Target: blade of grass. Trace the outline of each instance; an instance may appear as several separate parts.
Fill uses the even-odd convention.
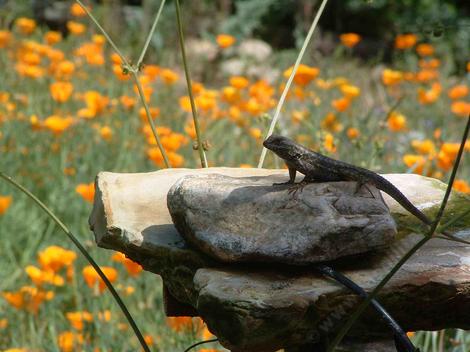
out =
[[[286,84],[279,100],[277,106],[266,137],[267,139],[273,132],[276,124],[279,118],[281,110],[295,75],[309,43],[319,20],[328,1],[329,0],[323,0],[320,6],[309,30],[295,63],[291,73]],[[267,150],[264,146],[262,150],[258,165],[258,168],[262,168],[267,151]]]
[[[192,85],[189,70],[187,63],[184,42],[183,30],[182,25],[180,9],[179,0],[175,0],[175,4],[177,21],[179,42],[181,51],[183,64],[187,83],[187,88],[190,101],[193,118],[197,140],[199,156],[200,156],[201,164],[203,168],[207,168],[207,161],[202,142],[202,138],[199,123],[197,111],[192,91]]]
[[[149,46],[150,42],[151,39],[154,33],[161,14],[166,0],[162,0],[162,1],[158,10],[152,26],[150,32],[149,32],[145,43],[142,51],[136,65],[138,69],[139,68],[140,68],[147,50]]]
[[[145,352],[151,352],[135,322],[123,301],[111,283],[95,261],[79,241],[66,226],[46,205],[27,189],[18,183],[9,176],[0,171],[0,177],[2,178],[18,189],[26,195],[44,211],[65,233],[80,251],[102,279],[111,293],[127,319],[140,343]]]
[[[368,297],[360,304],[340,330],[328,347],[327,352],[333,352],[337,346],[350,329],[355,322],[364,311],[370,303],[372,299],[376,297],[378,293],[389,281],[395,274],[415,252],[421,248],[425,243],[431,239],[441,219],[448,201],[459,165],[463,154],[464,148],[468,135],[470,127],[470,117],[469,115],[463,135],[459,150],[450,176],[446,191],[439,210],[433,223],[432,224],[430,229],[421,240],[410,249],[399,261],[374,289]]]
[[[154,137],[160,151],[164,160],[165,166],[168,168],[172,168],[169,162],[168,157],[157,132],[155,124],[151,116],[148,105],[145,99],[145,97],[138,73],[134,70],[132,70],[131,73],[133,77],[138,90],[139,94],[138,94],[144,107],[146,114],[147,119],[152,131]]]

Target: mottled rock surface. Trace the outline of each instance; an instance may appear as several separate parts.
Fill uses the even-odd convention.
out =
[[[314,267],[301,267],[247,264],[234,266],[222,265],[190,247],[178,233],[172,223],[166,205],[166,196],[170,187],[181,177],[190,174],[223,174],[235,177],[272,175],[272,182],[283,182],[289,178],[285,170],[211,168],[202,170],[173,169],[144,174],[128,174],[100,173],[97,178],[95,200],[90,222],[99,246],[120,251],[141,264],[147,270],[161,275],[170,297],[179,301],[184,307],[172,306],[173,310],[181,309],[183,314],[199,314],[207,321],[210,330],[216,333],[223,344],[234,351],[274,351],[282,347],[288,347],[288,351],[300,351],[295,347],[316,342],[322,334],[334,332],[357,304],[357,298],[337,283],[314,274]],[[380,294],[379,300],[405,330],[431,330],[449,327],[470,329],[470,248],[464,245],[439,239],[432,239],[412,257]],[[422,237],[413,233],[420,230],[419,223],[387,195],[382,194],[397,224],[400,238],[387,249],[374,253],[341,260],[332,265],[368,290],[372,289],[408,249]],[[436,213],[445,191],[445,185],[439,181],[416,175],[383,175],[393,183],[420,209],[430,216]],[[368,311],[351,332],[351,336],[371,337],[390,335],[373,311]],[[470,209],[470,198],[458,193],[453,193],[443,218],[443,224]],[[470,240],[470,216],[464,216],[451,225],[449,232]]]
[[[395,239],[396,227],[388,209],[384,202],[379,190],[372,186],[365,186],[358,190],[356,182],[311,183],[294,192],[290,185],[273,186],[271,177],[232,177],[214,174],[209,175],[193,175],[182,178],[170,189],[167,200],[169,210],[175,225],[179,232],[191,245],[214,258],[224,262],[271,262],[302,265],[323,261],[329,261],[345,256],[386,248]]]

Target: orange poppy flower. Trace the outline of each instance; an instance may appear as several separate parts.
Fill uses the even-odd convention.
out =
[[[417,44],[416,50],[419,56],[430,56],[434,54],[434,48],[431,44],[423,43],[418,45]]]
[[[456,179],[453,184],[453,189],[465,193],[470,193],[470,186],[465,180],[457,179]]]
[[[230,35],[226,34],[220,34],[216,36],[216,41],[220,48],[227,48],[231,46],[236,42],[236,38]]]
[[[464,101],[454,101],[451,105],[451,111],[458,116],[463,117],[468,117],[470,113],[470,103],[468,103]]]
[[[385,69],[382,74],[382,81],[384,85],[395,85],[399,83],[403,80],[403,74],[402,72],[389,69]]]
[[[417,40],[417,36],[413,34],[402,34],[397,36],[395,39],[395,48],[402,50],[408,49],[412,47],[416,44]]]
[[[303,64],[300,64],[294,77],[294,82],[302,86],[305,86],[317,77],[320,71],[319,69],[315,67],[311,67]],[[291,67],[284,71],[283,75],[287,78],[291,75],[293,69],[292,65]]]
[[[86,26],[83,24],[78,22],[72,21],[68,21],[66,25],[69,32],[75,35],[80,35],[84,33],[86,29]]]
[[[15,27],[17,28],[20,33],[27,35],[33,33],[36,27],[36,22],[32,19],[23,17],[19,17],[15,22]]]
[[[10,32],[6,30],[0,30],[0,48],[4,48],[9,45],[9,44],[11,41],[11,32]]]
[[[98,285],[99,292],[103,292],[106,287],[106,285],[99,275],[91,265],[88,265],[83,268],[82,272],[84,279],[86,283],[90,288],[95,288],[97,283]],[[117,270],[111,267],[104,266],[100,268],[111,283],[116,282],[118,275]]]
[[[455,99],[459,99],[464,97],[469,93],[469,89],[467,85],[461,84],[455,86],[450,89],[449,88],[448,94],[449,98],[455,100]]]
[[[351,48],[357,45],[361,39],[361,36],[355,33],[345,33],[340,35],[340,39],[341,43],[347,47]]]
[[[75,260],[77,256],[74,251],[68,250],[58,246],[49,246],[43,250],[38,253],[38,260],[40,264],[42,269],[47,271],[58,272],[61,268],[66,267],[70,267]]]
[[[73,91],[73,85],[69,82],[62,82],[58,81],[60,82],[55,82],[50,84],[49,89],[50,87],[50,93],[53,99],[54,100],[60,103],[62,103],[68,101]]]
[[[3,215],[7,210],[11,204],[12,200],[12,196],[0,196],[0,215]]]
[[[77,185],[75,191],[79,194],[87,201],[91,203],[93,202],[95,191],[94,183],[91,183],[87,184],[81,184]]]
[[[48,129],[56,135],[59,135],[71,126],[73,122],[73,118],[69,117],[64,118],[56,115],[52,115],[45,119],[43,123],[43,126]]]
[[[126,269],[128,273],[132,276],[137,276],[143,269],[141,265],[137,263],[126,257],[123,253],[117,252],[112,256],[112,260],[122,263]]]
[[[406,129],[406,123],[407,121],[405,116],[404,115],[397,112],[392,112],[389,116],[387,120],[387,124],[390,131],[397,132],[402,131]]]

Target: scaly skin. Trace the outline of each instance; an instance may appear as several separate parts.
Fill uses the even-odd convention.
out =
[[[432,225],[432,221],[409,201],[404,194],[385,178],[374,172],[348,163],[333,159],[311,150],[285,137],[277,135],[271,135],[262,143],[266,148],[272,151],[285,161],[286,165],[288,166],[290,179],[286,184],[294,184],[296,172],[306,175],[302,183],[319,182],[348,181],[356,181],[359,186],[367,183],[373,185],[389,195],[408,211],[419,219],[428,226]],[[443,232],[445,236],[455,241],[470,244],[470,242],[465,241],[447,233]]]

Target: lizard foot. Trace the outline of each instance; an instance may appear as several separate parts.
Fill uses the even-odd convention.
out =
[[[288,191],[288,194],[295,196],[298,191],[302,192],[304,187],[309,183],[305,181],[302,181],[298,183],[291,186]]]

